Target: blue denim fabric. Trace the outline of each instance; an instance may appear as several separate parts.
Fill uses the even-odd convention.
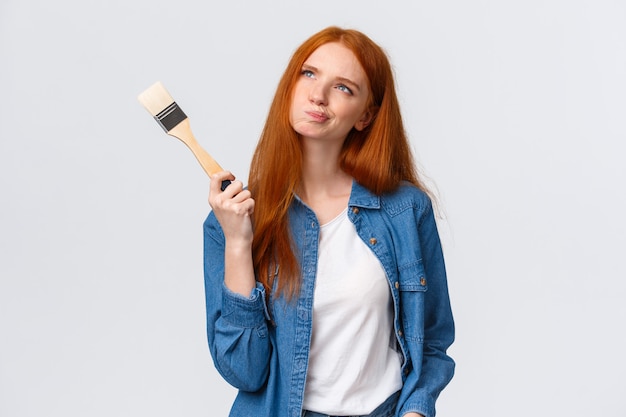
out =
[[[250,297],[243,297],[228,290],[223,284],[224,264],[224,235],[215,217],[211,212],[204,224],[205,283],[208,343],[215,367],[225,380],[239,390],[230,413],[230,417],[301,417],[312,327],[313,298],[317,263],[320,226],[313,211],[296,198],[289,210],[290,229],[302,272],[300,295],[289,303],[284,297],[270,294],[270,302],[266,304],[263,286],[259,284]],[[454,338],[454,324],[450,306],[444,260],[431,204],[427,196],[413,185],[405,184],[393,193],[377,196],[355,182],[350,197],[348,215],[359,235],[381,262],[389,282],[394,304],[394,327],[399,350],[404,358],[402,366],[403,384],[398,400],[395,416],[401,417],[411,411],[430,417],[435,416],[435,400],[454,374],[454,362],[446,353]]]
[[[355,416],[335,416],[304,410],[301,417],[394,417],[397,404],[397,401],[399,396],[399,392],[392,395],[379,406],[371,413],[367,415]]]

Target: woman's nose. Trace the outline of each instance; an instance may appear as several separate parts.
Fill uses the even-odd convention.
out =
[[[327,95],[323,87],[315,87],[310,90],[309,96],[309,100],[316,105],[326,105],[327,103]]]

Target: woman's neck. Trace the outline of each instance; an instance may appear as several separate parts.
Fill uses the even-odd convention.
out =
[[[341,169],[338,161],[340,149],[331,149],[321,146],[310,146],[305,150],[303,159],[302,178],[298,192],[299,196],[316,214],[321,225],[333,219],[347,206],[352,186],[352,178]]]

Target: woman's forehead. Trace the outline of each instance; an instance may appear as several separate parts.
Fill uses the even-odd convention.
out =
[[[364,70],[355,54],[346,46],[338,42],[325,43],[313,51],[310,56],[306,59],[304,64],[313,67],[321,72],[326,72],[338,76],[349,78],[356,82],[366,82],[367,78]]]

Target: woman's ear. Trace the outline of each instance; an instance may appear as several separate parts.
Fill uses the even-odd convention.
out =
[[[355,125],[355,129],[359,131],[362,131],[370,125],[374,118],[378,110],[378,107],[371,107],[365,111]]]

